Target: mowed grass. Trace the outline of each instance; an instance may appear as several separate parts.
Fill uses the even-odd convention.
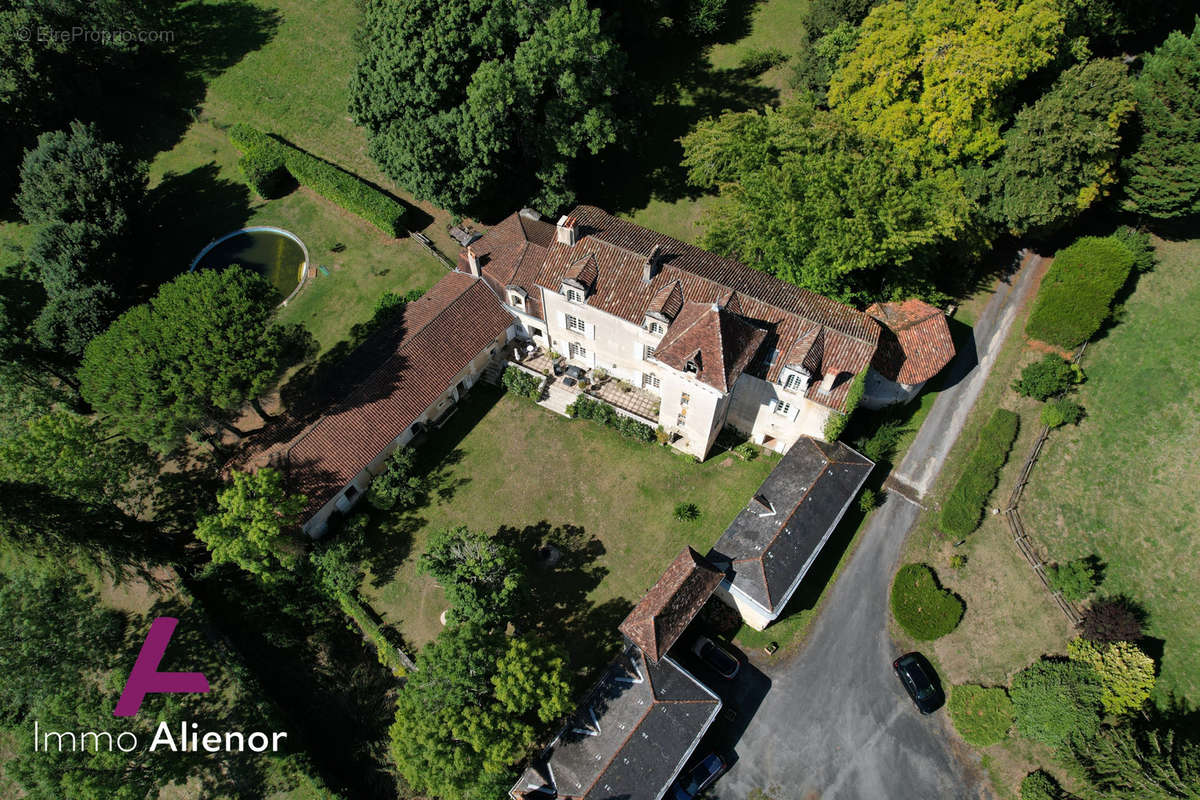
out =
[[[768,453],[748,462],[721,452],[703,463],[657,445],[634,442],[589,421],[566,419],[511,394],[498,397],[491,387],[478,386],[443,431],[422,446],[422,451],[442,458],[441,481],[448,493],[408,515],[391,515],[382,521],[373,539],[372,572],[363,583],[363,594],[387,622],[397,626],[411,645],[421,646],[438,634],[445,601],[441,589],[428,577],[417,575],[416,564],[431,531],[461,525],[492,533],[502,526],[521,528],[545,522],[552,526],[578,526],[586,538],[594,538],[588,570],[603,576],[582,601],[594,607],[625,608],[636,602],[686,544],[705,554],[779,459]],[[697,522],[679,522],[672,515],[678,502],[694,502],[703,514]],[[598,637],[614,636],[618,616],[608,629],[587,632]]]
[[[1171,694],[1194,705],[1200,702],[1200,497],[1200,466],[1195,453],[1200,431],[1200,371],[1196,357],[1200,320],[1195,311],[1200,300],[1200,240],[1158,243],[1159,266],[1139,278],[1121,323],[1089,347],[1082,362],[1088,378],[1078,395],[1089,414],[1079,426],[1055,432],[1038,464],[1022,507],[1026,520],[1054,559],[1064,560],[1094,554],[1107,564],[1102,594],[1125,594],[1144,606],[1149,615],[1148,635],[1164,642],[1156,698],[1164,702]]]

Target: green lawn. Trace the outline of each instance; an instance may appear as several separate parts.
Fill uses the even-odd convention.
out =
[[[584,636],[611,641],[617,624],[686,544],[705,553],[779,460],[770,452],[748,463],[722,452],[699,464],[673,450],[628,440],[589,421],[569,420],[511,395],[498,396],[490,387],[479,386],[445,428],[419,451],[436,462],[444,495],[409,515],[391,515],[381,520],[373,539],[372,572],[363,583],[363,595],[388,623],[397,625],[409,643],[420,647],[440,631],[439,616],[445,606],[442,592],[431,579],[416,574],[416,561],[431,530],[460,525],[490,531],[509,526],[520,529],[546,522],[549,527],[576,526],[571,569],[561,571],[558,596],[571,599],[569,611]],[[697,503],[703,515],[691,524],[673,520],[672,509],[678,501]],[[576,650],[578,642],[562,642]]]
[[[1079,426],[1054,433],[1036,469],[1022,508],[1028,523],[1055,559],[1065,560],[1095,553],[1107,564],[1104,594],[1125,594],[1144,605],[1149,615],[1148,635],[1164,642],[1156,697],[1161,701],[1173,694],[1193,705],[1200,701],[1200,555],[1200,503],[1196,489],[1200,473],[1194,450],[1200,425],[1200,375],[1194,348],[1200,340],[1200,319],[1195,312],[1200,299],[1200,240],[1159,243],[1160,265],[1140,278],[1120,324],[1088,348],[1082,363],[1089,378],[1078,394],[1089,415]]]

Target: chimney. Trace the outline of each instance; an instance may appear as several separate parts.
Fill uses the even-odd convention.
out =
[[[468,246],[466,249],[467,262],[470,274],[476,277],[480,277],[480,270],[478,258],[472,247]]]
[[[574,216],[563,215],[558,221],[557,226],[557,241],[562,244],[569,246],[573,246],[578,240],[578,230],[577,221]]]
[[[822,394],[828,394],[832,389],[835,381],[839,373],[835,372],[829,372],[824,374],[822,382],[820,385],[819,390]]]
[[[648,283],[656,276],[659,270],[662,254],[662,246],[656,243],[643,264],[643,281]]]

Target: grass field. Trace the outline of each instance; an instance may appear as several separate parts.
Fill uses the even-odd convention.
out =
[[[545,522],[551,527],[576,526],[578,568],[562,591],[576,597],[576,612],[593,614],[585,633],[601,638],[616,637],[616,625],[686,544],[705,554],[779,459],[769,453],[747,463],[727,454],[716,454],[702,464],[672,450],[625,439],[615,432],[587,421],[565,419],[528,401],[481,386],[475,389],[448,425],[418,451],[434,455],[444,495],[406,516],[391,515],[380,521],[373,540],[372,571],[363,584],[363,594],[387,622],[397,625],[409,643],[420,646],[440,631],[439,615],[446,606],[441,590],[430,578],[417,575],[416,563],[430,531],[460,525],[492,532],[505,525],[519,529]],[[671,513],[677,502],[695,502],[703,512],[700,520],[689,523],[676,521]]]

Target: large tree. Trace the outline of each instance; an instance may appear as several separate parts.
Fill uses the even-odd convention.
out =
[[[547,212],[571,202],[571,165],[581,156],[599,151],[617,138],[610,100],[620,80],[622,57],[601,26],[600,13],[579,0],[564,3],[458,0],[404,0],[398,4],[373,0],[366,4],[358,38],[358,65],[351,82],[350,110],[356,121],[367,129],[371,154],[391,177],[419,198],[456,211],[513,204],[519,195],[534,198]]]
[[[283,328],[272,321],[279,294],[262,276],[235,266],[222,271],[204,270],[185,274],[162,286],[150,303],[129,310],[87,346],[79,373],[84,396],[95,408],[111,415],[132,438],[168,452],[189,432],[214,421],[235,432],[226,420],[245,402],[253,402],[277,380],[287,361],[309,338],[297,327]]]
[[[462,527],[435,532],[431,536],[426,551],[419,559],[419,570],[436,578],[445,590],[450,607],[449,617],[457,621],[468,621],[490,629],[504,626],[512,617],[526,577],[520,555],[513,547],[486,534]]]
[[[1070,753],[1090,783],[1110,800],[1200,800],[1200,737],[1195,717],[1177,719],[1154,712],[1148,720],[1136,717],[1121,725],[1102,728],[1096,733],[1071,737]]]
[[[720,187],[721,198],[708,218],[705,245],[800,286],[844,300],[866,301],[925,288],[925,261],[937,246],[954,238],[966,225],[967,207],[959,181],[952,170],[929,168],[887,142],[862,133],[834,113],[818,110],[801,101],[775,111],[731,113],[701,124],[682,141],[691,182],[703,187]]]
[[[272,468],[263,468],[252,474],[236,471],[232,475],[232,484],[217,494],[218,512],[200,519],[195,534],[210,550],[214,562],[236,564],[268,584],[280,579],[284,571],[293,571],[303,563],[303,548],[292,533],[307,502],[306,496],[289,494],[285,487],[282,473]]]
[[[1119,60],[1098,60],[1066,69],[1046,94],[1019,112],[1012,127],[1004,135],[1004,151],[989,181],[994,190],[992,216],[1016,233],[1035,229],[1050,231],[1068,223],[1109,192],[1116,181],[1116,166],[1124,127],[1136,108],[1126,68]]]
[[[1133,88],[1138,102],[1141,137],[1127,164],[1124,207],[1128,210],[1157,219],[1172,219],[1200,214],[1200,20],[1190,35],[1174,31],[1160,47],[1147,57]]]

